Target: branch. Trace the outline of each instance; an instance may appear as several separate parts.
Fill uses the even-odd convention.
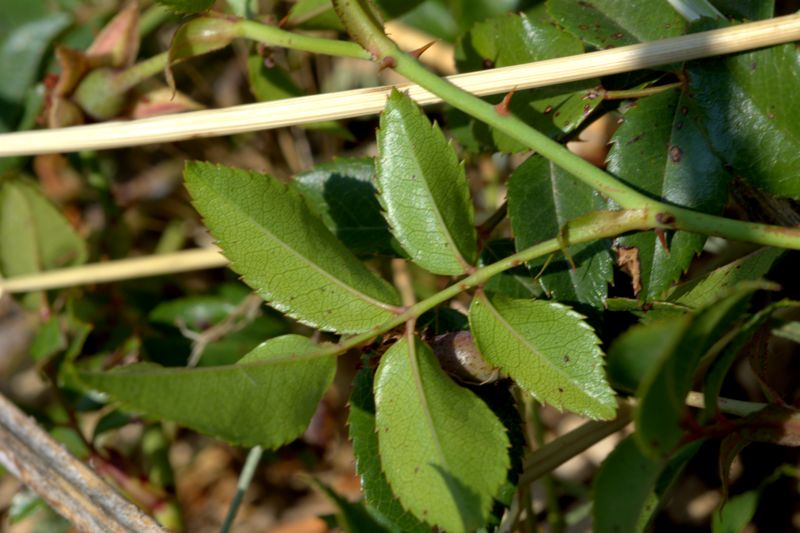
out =
[[[205,110],[124,122],[112,122],[67,128],[0,134],[0,157],[71,152],[90,149],[96,150],[233,134],[322,121],[357,117],[380,113],[392,87],[385,86],[237,106],[223,109]],[[452,76],[447,79],[463,90],[478,96],[504,93],[516,88],[520,90],[655,67],[660,65],[737,52],[794,41],[800,39],[800,14],[782,17],[669,39],[509,67]],[[397,84],[396,88],[409,91],[410,96],[421,105],[440,103],[442,99],[414,84]],[[248,36],[257,37],[253,27],[248,26],[251,32]],[[293,41],[286,41],[287,46],[293,46]]]
[[[6,469],[40,496],[55,510],[82,531],[97,533],[162,533],[163,529],[140,510],[118,494],[90,468],[70,455],[62,446],[54,440],[4,396],[0,395],[0,462]]]

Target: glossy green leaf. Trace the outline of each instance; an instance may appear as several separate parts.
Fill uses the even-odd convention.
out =
[[[700,115],[691,99],[680,91],[668,91],[650,97],[639,99],[634,107],[624,114],[624,122],[612,138],[613,145],[608,157],[608,170],[635,188],[667,202],[714,214],[721,212],[727,199],[728,176],[719,160],[711,150],[699,123]],[[702,235],[684,232],[667,232],[666,239],[669,250],[665,249],[653,231],[617,238],[617,246],[638,249],[641,291],[637,296],[645,301],[658,299],[667,288],[684,273],[695,256],[701,251],[706,238]]]
[[[430,528],[415,518],[412,514],[405,510],[394,495],[382,470],[379,452],[378,436],[375,430],[375,405],[373,395],[373,378],[371,369],[365,367],[356,375],[349,403],[350,407],[348,420],[349,434],[353,447],[356,470],[361,479],[361,486],[366,502],[388,529],[397,532],[421,533],[428,532]]]
[[[296,175],[293,181],[294,185],[308,201],[310,207],[336,236],[341,241],[356,254],[373,254],[396,255],[392,236],[376,196],[377,191],[373,183],[375,176],[374,161],[370,158],[340,158],[331,162],[317,165],[313,170]]]
[[[676,481],[686,464],[695,454],[699,448],[699,441],[683,448],[667,463],[655,460],[642,453],[633,436],[629,436],[614,448],[602,464],[593,483],[593,513],[594,517],[593,530],[597,533],[640,533],[647,530],[648,523],[654,515],[671,485]]]
[[[542,289],[526,267],[521,266],[510,269],[492,277],[483,287],[484,291],[490,294],[500,294],[514,298],[535,298],[541,296]],[[512,239],[499,239],[487,242],[481,253],[478,266],[485,266],[496,262],[517,252]]]
[[[211,8],[215,0],[156,0],[159,4],[163,5],[176,13],[187,14],[197,13],[205,11]]]
[[[705,116],[705,125],[714,148],[735,171],[754,186],[779,195],[800,198],[800,98],[800,51],[793,43],[771,48],[731,56],[722,60],[695,62],[688,68],[690,88]]]
[[[539,155],[533,155],[512,173],[508,187],[508,207],[517,250],[522,250],[540,242],[557,237],[565,224],[574,218],[603,207],[605,202],[597,193],[574,177]],[[602,240],[568,247],[569,252],[577,267],[574,271],[563,256],[550,262],[539,279],[546,292],[559,301],[574,303],[584,303],[600,308],[604,305],[608,284],[612,280],[613,270],[608,241]],[[547,259],[543,258],[528,265],[532,273],[538,274]]]
[[[393,491],[403,506],[425,522],[452,532],[473,531],[487,521],[494,497],[505,480],[509,464],[509,441],[502,424],[486,405],[472,393],[451,381],[439,367],[431,350],[416,338],[411,345],[405,338],[396,343],[383,355],[375,379],[376,428],[383,471]]]
[[[189,162],[185,171],[186,183],[195,205],[225,254],[231,261],[231,267],[272,306],[314,327],[341,332],[361,332],[394,317],[393,306],[399,302],[396,290],[369,270],[342,244],[337,240],[317,217],[313,215],[300,195],[273,178],[263,174],[198,162]]]
[[[633,326],[617,337],[609,349],[607,359],[607,370],[609,378],[615,388],[632,393],[636,391],[658,362],[668,358],[673,353],[692,320],[692,316],[684,315]]]
[[[473,225],[473,210],[463,165],[437,125],[432,125],[418,106],[405,94],[394,90],[381,116],[378,137],[379,155],[377,161],[377,185],[387,218],[395,236],[415,263],[433,273],[455,275],[463,274],[476,259],[477,252],[475,231]]]
[[[130,411],[152,417],[169,420],[203,433],[243,446],[259,445],[274,449],[294,439],[305,430],[323,394],[332,381],[336,365],[336,356],[318,356],[320,347],[303,336],[286,335],[265,342],[248,354],[236,365],[197,369],[167,368],[145,363],[118,368],[108,372],[78,372],[79,378],[87,387],[104,393]]]
[[[741,316],[756,286],[747,286],[736,290],[691,317],[687,315],[679,319],[682,323],[679,338],[671,337],[670,349],[660,349],[651,345],[641,346],[642,350],[659,350],[659,358],[650,368],[640,385],[637,395],[640,399],[635,414],[638,441],[644,452],[656,458],[667,456],[674,452],[683,435],[682,421],[685,409],[685,399],[690,389],[697,366],[703,356]]]
[[[763,248],[716,269],[704,275],[677,286],[668,296],[668,301],[694,308],[705,307],[717,299],[718,295],[732,289],[742,282],[756,280],[766,275],[776,260],[784,254],[784,250],[773,248]]]
[[[485,359],[511,377],[520,387],[533,395],[538,401],[596,419],[612,419],[616,412],[616,400],[603,371],[603,354],[599,347],[600,341],[582,316],[562,304],[541,300],[515,300],[501,296],[490,297],[479,295],[473,300],[470,310],[470,324],[477,346]]]
[[[505,14],[477,23],[457,41],[456,60],[458,71],[463,72],[485,69],[489,65],[501,67],[584,53],[584,47],[578,39],[553,25],[551,21],[540,18],[529,18],[524,14]],[[598,91],[599,80],[595,78],[582,81],[514,93],[510,103],[510,110],[524,121],[550,137],[561,137],[577,128],[602,101]],[[482,143],[505,152],[517,152],[529,148],[500,131],[490,130],[483,123],[457,116],[457,112],[451,112],[449,121],[465,121],[474,136]],[[503,97],[497,96],[490,100],[496,105]],[[469,144],[462,134],[458,138],[464,144]]]
[[[714,5],[725,14],[731,17],[740,19],[755,20],[772,18],[774,15],[774,0],[710,0]]]
[[[3,18],[8,18],[11,25],[0,32],[0,86],[0,131],[13,131],[21,115],[24,101],[31,87],[39,76],[42,59],[52,40],[70,24],[72,18],[64,13],[48,15],[34,12],[39,10],[35,7],[28,13],[19,13],[17,18],[14,14],[16,1],[3,5]],[[31,4],[35,6],[36,2],[18,2],[22,4]]]
[[[640,42],[651,41],[682,35],[686,32],[687,23],[671,5],[668,0],[592,0],[577,2],[573,0],[547,0],[548,10],[553,18],[562,26],[585,42],[601,50]]]

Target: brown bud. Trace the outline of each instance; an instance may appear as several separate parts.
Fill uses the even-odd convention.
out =
[[[500,376],[499,370],[488,363],[481,355],[469,331],[459,331],[436,336],[430,344],[443,369],[450,374],[464,381],[484,384],[496,381]]]
[[[174,92],[170,89],[164,86],[160,86],[136,96],[130,114],[133,119],[144,118],[166,114],[177,113],[186,111],[202,109],[203,106],[190,98],[186,95],[180,92]]]

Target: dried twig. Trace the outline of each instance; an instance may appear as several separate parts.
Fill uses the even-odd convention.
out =
[[[13,133],[0,135],[0,157],[8,156],[71,152],[88,149],[102,149],[216,136],[374,114],[381,111],[391,87],[385,86],[230,107],[225,109],[205,110],[125,122],[113,122],[67,128]],[[447,79],[465,90],[477,95],[506,93],[511,90],[539,87],[648,68],[666,64],[754,49],[794,41],[800,39],[800,14],[781,17],[668,39],[521,65],[452,76]],[[423,105],[437,103],[442,100],[416,85],[398,84],[396,88],[408,91],[411,97]]]
[[[0,394],[0,462],[6,469],[40,496],[55,510],[82,531],[101,533],[160,533],[164,531],[152,519],[118,494],[91,469],[71,455],[10,401]]]

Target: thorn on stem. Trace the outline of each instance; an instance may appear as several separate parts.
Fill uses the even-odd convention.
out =
[[[509,107],[511,99],[516,91],[516,87],[506,94],[501,102],[495,106],[495,109],[498,114],[502,116],[508,116],[510,113]]]
[[[417,59],[426,51],[438,41],[434,40],[410,52],[408,54]]]
[[[394,57],[388,55],[383,58],[380,68],[379,67],[378,73],[388,68],[395,68],[397,63]]]
[[[669,256],[670,254],[670,250],[666,239],[665,230],[662,228],[655,228],[655,233],[661,245],[664,249]]]

